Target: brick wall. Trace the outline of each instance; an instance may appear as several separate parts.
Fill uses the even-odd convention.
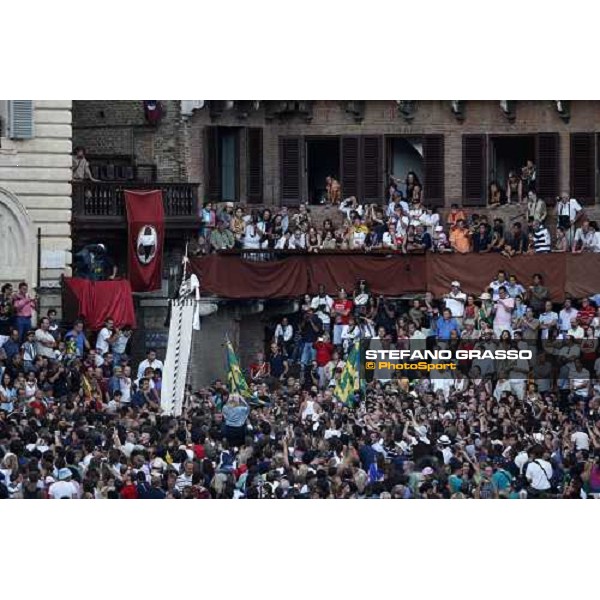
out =
[[[314,103],[313,117],[309,124],[302,116],[280,119],[266,120],[263,108],[251,113],[248,118],[241,119],[232,111],[212,120],[207,109],[195,111],[184,129],[188,138],[187,171],[190,177],[201,184],[200,197],[204,197],[204,166],[203,133],[206,126],[213,125],[228,127],[263,127],[264,204],[278,205],[280,195],[278,139],[283,135],[298,135],[305,136],[367,134],[414,136],[436,133],[445,135],[445,196],[447,205],[462,200],[462,134],[482,133],[491,135],[528,134],[558,132],[560,140],[560,162],[559,185],[561,189],[569,189],[569,133],[574,132],[600,131],[600,103],[596,101],[571,101],[571,120],[566,124],[559,116],[552,101],[520,101],[516,103],[516,119],[512,123],[504,116],[497,101],[466,101],[464,121],[458,121],[451,111],[449,101],[417,101],[417,109],[412,120],[408,123],[398,112],[395,101],[370,101],[366,103],[364,119],[357,123],[338,101],[319,101]],[[240,165],[243,174],[244,154],[242,145]],[[246,199],[243,192],[240,200]]]
[[[73,146],[81,145],[85,147],[89,155],[120,155],[133,157],[135,164],[156,164],[158,181],[166,182],[187,181],[187,177],[183,125],[179,101],[163,100],[164,116],[158,126],[146,124],[142,101],[74,101],[73,106]]]

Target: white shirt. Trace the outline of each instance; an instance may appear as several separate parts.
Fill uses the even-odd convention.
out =
[[[293,335],[293,328],[291,323],[284,327],[280,324],[278,324],[275,330],[274,338],[279,339],[281,336],[285,342],[290,341]]]
[[[499,288],[503,286],[507,287],[508,281],[505,281],[501,282],[497,280],[495,280],[490,283],[488,287],[492,289],[492,300],[496,302],[499,298]]]
[[[573,368],[570,372],[570,376],[575,394],[579,396],[587,396],[588,394],[590,378],[590,375],[588,370],[584,368],[579,372]]]
[[[360,327],[356,323],[351,330],[349,325],[343,325],[341,336],[342,340],[343,339],[353,340],[360,337],[361,331]]]
[[[597,238],[596,237],[596,232],[590,228],[585,234],[581,227],[576,230],[574,240],[574,244],[578,244],[581,243],[582,249],[589,251],[596,252],[600,251],[600,250],[596,245]]]
[[[518,467],[519,471],[520,475],[521,474],[524,466],[529,460],[529,458],[527,453],[528,452],[522,451],[515,457],[514,462],[514,464]]]
[[[554,322],[556,326],[558,322],[558,314],[552,311],[550,312],[545,312],[539,315],[539,320],[540,326],[544,324],[548,325]],[[548,329],[541,329],[540,327],[541,331],[541,339],[548,339]]]
[[[260,249],[260,243],[262,236],[262,232],[259,226],[257,224],[256,228],[252,225],[248,225],[245,230],[243,241],[243,249]]]
[[[330,325],[330,312],[333,305],[333,300],[330,296],[326,295],[322,297],[318,295],[314,297],[311,302],[311,306],[315,311],[316,315],[320,318],[324,325]]]
[[[35,333],[36,347],[37,354],[47,358],[54,358],[54,350],[52,347],[44,345],[44,343],[51,343],[55,344],[56,340],[49,332],[46,332],[41,329],[37,329]]]
[[[129,403],[131,400],[131,387],[132,385],[131,378],[127,377],[122,377],[119,381],[119,389],[122,395],[121,402],[123,404]]]
[[[351,212],[355,212],[362,217],[363,213],[363,208],[360,204],[352,209],[350,198],[347,198],[340,203],[340,211],[346,215],[346,219],[350,219]]]
[[[96,344],[96,349],[102,356],[110,350],[109,344],[107,340],[112,336],[112,332],[107,328],[103,327],[98,334]]]
[[[531,484],[532,487],[537,490],[542,491],[550,489],[551,485],[549,480],[551,479],[553,472],[552,466],[549,462],[542,459],[538,459],[529,463],[525,474],[527,479]]]
[[[147,359],[145,359],[138,365],[137,380],[144,376],[144,373],[147,368],[150,367],[153,369],[158,369],[163,370],[163,363],[159,359],[155,359],[155,360],[151,362]]]
[[[48,494],[51,499],[61,499],[65,497],[71,499],[78,496],[78,490],[75,483],[71,481],[59,481],[54,483],[49,487]]]
[[[568,310],[562,309],[559,314],[559,331],[568,331],[571,327],[571,320],[577,317],[578,312],[575,308],[571,307],[572,308]]]
[[[285,236],[281,236],[277,241],[275,245],[275,249],[281,249],[279,250],[285,249],[288,245],[288,238]]]
[[[578,214],[582,209],[581,205],[579,203],[576,199],[572,198],[565,203],[561,201],[557,204],[557,214],[561,216],[569,216],[570,221],[573,222]]]
[[[571,435],[571,441],[575,443],[575,448],[577,451],[582,450],[589,450],[589,437],[587,433],[581,431],[577,431]]]
[[[574,328],[570,328],[567,333],[567,336],[571,336],[575,338],[576,339],[583,339],[584,337],[584,331],[582,327],[581,326],[577,326]]]
[[[460,291],[455,294],[451,290],[445,300],[445,306],[451,311],[452,317],[459,318],[463,317],[467,297],[465,293]]]
[[[291,236],[288,242],[288,249],[294,249],[300,250],[306,248],[306,244],[305,237],[303,233],[301,233],[300,236],[296,236],[295,234]]]

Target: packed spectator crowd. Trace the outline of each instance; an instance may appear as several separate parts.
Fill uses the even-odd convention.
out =
[[[219,207],[208,201],[201,210],[202,227],[199,236],[197,253],[205,253],[236,249],[251,251],[264,250],[311,252],[335,251],[377,251],[407,253],[437,252],[442,253],[499,253],[511,257],[515,255],[554,252],[600,252],[600,231],[595,221],[590,221],[577,200],[564,192],[551,209],[536,192],[535,166],[529,160],[520,177],[511,172],[505,189],[495,181],[490,184],[488,205],[497,216],[489,219],[487,215],[470,212],[454,203],[444,219],[434,207],[428,206],[418,176],[410,171],[404,181],[391,176],[386,205],[361,203],[354,196],[341,200],[339,183],[329,176],[327,183],[329,205],[339,212],[339,218],[327,218],[320,223],[313,220],[309,205],[301,204],[298,211],[291,214],[286,207],[273,211],[269,208],[246,211],[242,206],[229,202]],[[501,216],[502,206],[519,205],[523,211],[515,218]],[[555,211],[556,223],[553,235],[546,223],[550,210]]]
[[[243,397],[219,379],[199,390],[186,389],[182,417],[161,415],[162,363],[152,348],[138,365],[132,359],[132,331],[108,318],[100,332],[90,332],[82,320],[63,324],[52,309],[44,317],[26,282],[2,285],[0,297],[0,499],[209,498],[561,498],[580,499],[600,497],[600,295],[557,303],[539,274],[527,283],[501,270],[485,290],[463,290],[457,280],[441,298],[428,293],[407,300],[373,295],[364,279],[352,290],[340,290],[332,297],[325,291],[299,299],[299,312],[283,316],[273,326],[266,347],[244,371],[251,395]],[[387,205],[363,204],[354,197],[343,199],[338,180],[328,177],[326,202],[343,217],[341,224],[313,222],[309,205],[302,204],[297,211],[245,211],[241,206],[204,204],[197,251],[250,250],[430,252],[497,252],[509,257],[526,253],[600,251],[600,234],[576,200],[564,193],[552,209],[536,194],[536,167],[530,160],[519,175],[511,171],[505,186],[493,181],[489,188],[489,208],[522,205],[523,213],[509,224],[500,216],[490,219],[453,205],[444,219],[428,204],[416,173],[390,180]],[[361,339],[389,349],[455,347],[485,349],[499,343],[507,348],[536,347],[533,360],[463,360],[456,371],[433,375],[399,372],[388,378],[366,377],[349,400],[336,394],[351,348]],[[85,246],[76,256],[77,273],[92,280],[112,279],[118,273],[103,244]],[[78,152],[74,170],[89,178],[83,152]],[[549,209],[555,211],[557,226],[553,236],[546,225]]]
[[[600,494],[600,360],[597,353],[600,328],[600,297],[567,300],[557,306],[539,274],[527,283],[501,271],[483,292],[465,293],[457,280],[442,298],[429,294],[409,300],[373,296],[364,280],[352,291],[340,290],[332,297],[323,290],[301,299],[299,313],[282,317],[273,327],[268,352],[258,355],[245,372],[252,396],[243,398],[218,379],[210,387],[186,391],[183,416],[175,418],[160,414],[162,364],[153,351],[137,366],[130,359],[131,331],[118,329],[110,318],[96,335],[89,334],[81,320],[63,327],[52,310],[32,328],[32,314],[38,307],[25,282],[15,291],[8,283],[2,287],[0,337],[0,496],[7,498],[465,498],[590,498]],[[387,348],[459,343],[483,349],[494,337],[510,348],[531,342],[540,348],[533,361],[464,361],[455,373],[434,377],[400,373],[389,379],[372,379],[349,401],[343,401],[334,393],[354,341],[374,339]]]

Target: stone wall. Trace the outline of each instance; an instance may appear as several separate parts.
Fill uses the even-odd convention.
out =
[[[34,135],[33,139],[15,140],[4,137],[0,140],[0,238],[0,281],[11,281],[15,283],[23,279],[29,281],[33,286],[37,285],[37,229],[41,228],[41,288],[58,288],[60,275],[71,273],[71,158],[72,117],[70,100],[59,101],[34,101]]]

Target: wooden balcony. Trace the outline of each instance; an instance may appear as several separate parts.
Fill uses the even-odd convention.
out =
[[[154,183],[130,181],[126,182],[112,182],[106,181],[94,182],[72,182],[72,217],[73,225],[78,229],[94,229],[100,227],[116,229],[125,229],[127,225],[124,197],[124,190],[153,190],[160,189],[163,193],[165,220],[167,229],[193,229],[199,227],[200,223],[198,207],[198,185],[190,183]]]

